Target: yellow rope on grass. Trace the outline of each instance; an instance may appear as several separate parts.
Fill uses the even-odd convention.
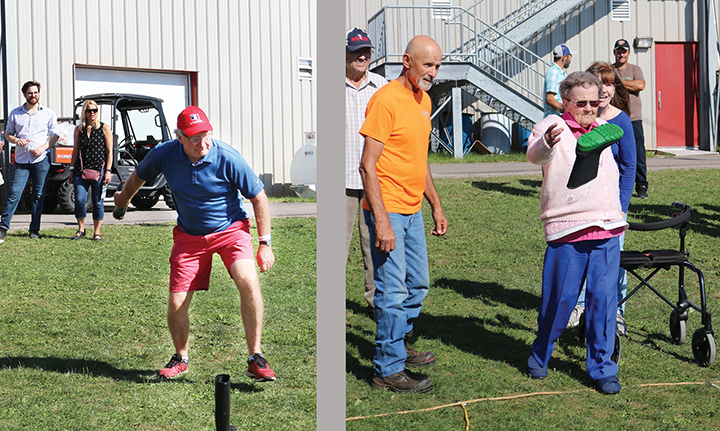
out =
[[[442,405],[423,409],[383,413],[374,415],[346,418],[346,422],[350,421],[389,416],[432,411],[450,407],[461,406],[465,412],[466,424],[466,430],[469,430],[469,421],[465,407],[466,404],[488,401],[502,401],[550,395],[563,395],[583,392],[594,391],[594,389],[587,388],[570,391],[550,391],[538,392],[499,397],[488,397]],[[707,382],[686,382],[664,383],[648,383],[631,386],[636,388],[655,387],[679,386],[688,385],[700,385],[709,384],[717,388],[720,381],[709,381]]]
[[[468,415],[467,410],[465,407],[465,404],[462,404],[460,405],[464,412],[464,419],[465,417],[466,426],[465,431],[469,431],[470,424]]]

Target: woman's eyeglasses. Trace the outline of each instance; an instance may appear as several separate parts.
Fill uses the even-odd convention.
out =
[[[599,100],[593,100],[591,101],[586,100],[582,101],[567,101],[574,104],[579,108],[582,108],[589,104],[591,107],[595,108],[599,106]]]
[[[98,111],[98,109],[96,108],[94,109],[86,109],[86,113],[97,113]]]

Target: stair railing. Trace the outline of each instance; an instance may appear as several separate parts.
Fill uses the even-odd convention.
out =
[[[544,77],[551,65],[523,46],[511,40],[466,9],[455,6],[449,7],[415,6],[386,6],[369,19],[368,32],[376,47],[373,66],[385,63],[400,63],[406,45],[412,37],[422,34],[428,35],[437,41],[443,52],[443,61],[472,63],[487,74],[533,102],[542,105]]]

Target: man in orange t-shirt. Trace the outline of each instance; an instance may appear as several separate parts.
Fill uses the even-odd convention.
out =
[[[421,207],[423,196],[430,202],[435,228],[430,232],[434,235],[445,235],[448,224],[427,161],[427,153],[430,125],[431,101],[427,94],[440,66],[442,55],[439,45],[428,36],[417,36],[410,41],[403,56],[403,69],[401,75],[378,90],[369,101],[365,121],[360,131],[365,141],[360,167],[365,193],[363,204],[364,214],[370,228],[371,251],[374,268],[375,294],[374,299],[377,328],[373,387],[402,393],[415,392],[425,393],[433,387],[429,378],[406,370],[406,366],[425,366],[435,363],[433,352],[417,352],[409,346],[408,341],[412,334],[414,320],[418,317],[429,288],[429,275],[426,242]]]

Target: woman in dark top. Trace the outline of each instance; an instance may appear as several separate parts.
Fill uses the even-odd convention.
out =
[[[104,215],[104,206],[103,201],[107,184],[110,182],[112,161],[112,133],[108,125],[100,122],[100,117],[97,104],[92,100],[88,100],[83,104],[80,124],[74,130],[74,146],[71,163],[69,181],[74,184],[75,200],[75,215],[78,222],[78,230],[70,239],[77,240],[85,237],[86,202],[91,189],[92,191],[94,233],[92,239],[97,241],[102,240],[100,229]],[[91,169],[101,172],[100,180],[96,182],[82,179],[82,169]]]

